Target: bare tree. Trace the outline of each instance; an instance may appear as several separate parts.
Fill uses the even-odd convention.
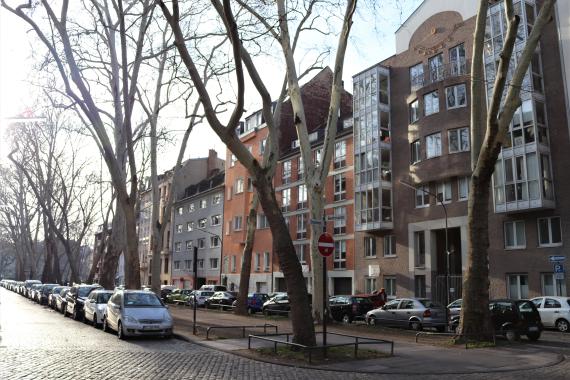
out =
[[[493,88],[488,101],[488,109],[485,103],[483,59],[485,27],[488,15],[488,0],[480,0],[476,24],[472,63],[471,102],[472,163],[473,169],[469,193],[468,210],[468,259],[466,275],[463,288],[460,332],[481,340],[489,339],[492,333],[489,323],[488,300],[489,302],[488,213],[491,181],[497,160],[514,115],[521,102],[520,95],[522,83],[545,26],[551,19],[555,0],[544,1],[523,49],[517,56],[515,65],[513,54],[520,18],[515,12],[512,0],[505,0],[504,4],[507,29],[494,80]]]

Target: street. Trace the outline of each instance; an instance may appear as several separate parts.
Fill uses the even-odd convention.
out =
[[[400,375],[368,375],[299,368],[270,364],[252,360],[175,339],[133,339],[121,342],[114,334],[107,334],[88,325],[66,318],[46,307],[38,305],[16,294],[1,288],[0,296],[0,379],[222,379],[373,379],[408,379],[414,376]],[[547,375],[550,379],[564,379],[570,369],[566,360],[559,364],[548,368],[505,373],[423,376],[417,376],[423,379],[475,379],[484,377],[490,379],[529,379]],[[569,345],[561,340],[557,343],[549,340],[540,344],[551,350],[562,350],[567,353]]]

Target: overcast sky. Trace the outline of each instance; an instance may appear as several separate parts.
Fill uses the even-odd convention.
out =
[[[0,8],[0,161],[4,161],[7,148],[4,136],[4,129],[7,118],[17,115],[30,106],[32,86],[29,82],[32,67],[30,53],[34,48],[33,43],[34,39],[28,37],[28,32],[24,22]],[[344,80],[347,90],[352,91],[352,75],[394,54],[395,50],[394,31],[419,4],[422,0],[390,0],[373,16],[368,9],[361,7],[355,18],[345,61]],[[208,149],[215,148],[221,157],[225,159],[225,148],[208,126],[203,124],[193,130],[192,141],[200,141],[200,144],[192,144],[193,148],[189,150],[187,156],[198,157],[207,155]],[[185,126],[185,119],[176,116],[176,112],[169,112],[162,120],[163,125],[175,130],[183,130]],[[165,170],[175,163],[175,155],[168,156],[168,152],[176,152],[171,146],[163,157],[169,157],[161,162],[159,169]],[[261,73],[264,78],[283,78],[283,73],[268,67]],[[246,99],[246,109],[251,112],[261,107],[257,99]],[[274,81],[270,90],[273,96],[277,96],[281,84],[281,80]],[[331,54],[329,65],[332,67],[334,63],[334,54]]]

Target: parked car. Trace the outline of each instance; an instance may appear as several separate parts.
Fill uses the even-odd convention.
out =
[[[535,341],[539,339],[543,329],[543,325],[538,310],[533,302],[526,300],[519,300],[501,299],[490,301],[489,307],[491,323],[497,335],[502,335],[510,341],[514,341],[519,339],[521,335],[525,335],[531,340]],[[450,328],[453,332],[458,327],[460,320],[460,316],[457,316],[450,320]]]
[[[192,293],[192,289],[176,289],[166,296],[166,299],[167,303],[177,303],[188,304]]]
[[[49,306],[48,303],[49,296],[51,292],[55,287],[59,286],[59,284],[43,284],[39,290],[38,293],[38,302],[41,305],[45,304]]]
[[[278,293],[277,295],[271,298],[263,304],[262,310],[263,314],[267,316],[272,315],[277,315],[288,316],[290,309],[290,304],[289,299],[287,293]],[[312,301],[312,295],[308,293],[309,299],[309,305]]]
[[[59,292],[60,293],[55,295],[55,310],[60,312],[65,315],[64,313],[65,313],[67,303],[66,296],[70,289],[69,287],[65,287]]]
[[[248,314],[252,314],[257,312],[261,312],[263,308],[263,304],[269,299],[269,295],[266,293],[249,293],[247,300],[247,308]],[[237,298],[233,303],[234,309],[237,305]]]
[[[197,305],[198,307],[206,305],[205,304],[206,300],[212,296],[213,296],[214,292],[215,291],[206,291],[201,290],[197,291],[194,291],[189,298],[189,304],[192,305],[196,299]]]
[[[39,291],[42,289],[40,288],[44,285],[41,283],[37,283],[32,285],[30,293],[30,299],[35,302],[39,302]]]
[[[538,310],[543,326],[549,328],[555,328],[562,332],[568,332],[570,328],[570,297],[560,297],[550,296],[548,297],[539,297],[531,299]]]
[[[60,294],[59,293],[64,287],[60,285],[58,285],[50,290],[48,297],[48,299],[47,304],[50,308],[55,309],[55,298],[56,294]]]
[[[72,315],[73,319],[80,320],[83,316],[83,311],[84,303],[87,298],[92,291],[96,289],[102,289],[101,285],[94,284],[90,285],[84,284],[72,286],[66,296],[66,307],[64,310],[64,317],[68,314]]]
[[[33,285],[37,284],[41,284],[41,281],[37,280],[27,280],[25,281],[24,282],[24,288],[25,288],[24,292],[24,296],[31,299],[32,297],[31,293],[32,287]]]
[[[457,299],[451,303],[447,306],[448,312],[448,316],[450,320],[460,315],[462,306],[462,299]]]
[[[223,285],[202,285],[199,289],[199,290],[204,291],[211,291],[216,292],[223,291],[227,291],[227,287]]]
[[[99,325],[103,323],[103,318],[105,314],[107,305],[108,302],[114,291],[104,290],[93,290],[89,295],[84,304],[84,320],[93,324],[93,326],[97,328]]]
[[[155,293],[137,290],[121,290],[115,292],[109,299],[103,321],[103,330],[108,331],[111,329],[117,331],[118,338],[123,339],[129,336],[139,336],[156,335],[168,338],[172,337],[173,327],[173,320],[167,308]]]
[[[374,308],[373,302],[371,301],[370,297],[364,296],[355,296],[349,295],[347,296],[334,296],[329,298],[329,308],[333,319],[347,324],[351,323],[355,318],[359,318],[363,319],[367,312]]]
[[[230,292],[222,291],[218,292],[215,292],[212,296],[205,300],[204,306],[207,308],[219,308],[223,310],[231,307],[236,299],[236,295]]]
[[[166,302],[167,296],[172,293],[175,289],[172,289],[171,286],[165,287],[164,286],[161,286],[161,290],[160,297],[163,302]]]
[[[426,327],[436,328],[438,331],[443,332],[446,326],[445,309],[442,305],[428,299],[420,298],[403,298],[390,301],[380,308],[369,311],[366,315],[366,322],[370,325],[380,325],[398,327],[408,327],[418,331]]]

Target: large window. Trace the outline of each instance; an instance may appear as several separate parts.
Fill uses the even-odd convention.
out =
[[[334,210],[334,234],[345,234],[346,232],[346,207],[342,206],[340,207],[335,207]]]
[[[186,250],[191,250],[193,245],[193,241],[191,240],[187,240],[186,243]]]
[[[304,164],[302,156],[301,155],[298,159],[298,163],[297,178],[298,180],[302,180],[304,177]]]
[[[453,86],[446,88],[446,101],[447,109],[452,109],[466,106],[466,88],[465,84],[461,84]]]
[[[180,242],[175,242],[174,247],[175,245],[175,250],[176,252],[180,252],[181,251],[182,243]]]
[[[204,199],[200,200],[200,208],[203,209],[207,207],[207,199]]]
[[[425,231],[418,231],[414,233],[415,262],[415,268],[421,268],[425,267],[426,246],[425,241]]]
[[[334,269],[346,269],[346,241],[342,240],[338,241],[333,242],[335,246],[334,257]]]
[[[343,140],[336,143],[335,146],[334,164],[333,164],[335,169],[341,168],[346,166],[346,141]]]
[[[218,236],[210,236],[210,246],[211,248],[215,248],[220,247],[220,240]]]
[[[291,200],[291,190],[290,188],[288,189],[284,189],[282,192],[282,212],[286,212],[290,210]]]
[[[306,218],[306,214],[300,214],[298,215],[297,216],[297,239],[304,239],[307,237],[306,222],[307,224]]]
[[[443,54],[439,54],[429,59],[428,62],[430,73],[430,81],[433,82],[443,80],[444,75],[443,58]]]
[[[426,136],[426,158],[431,158],[441,156],[442,152],[441,141],[441,133],[439,132],[428,136]]]
[[[358,192],[355,194],[356,198],[356,204],[355,209],[357,210],[356,215],[357,220],[357,224],[363,224],[376,222],[380,222],[380,211],[379,188],[374,188],[364,191]]]
[[[377,287],[377,278],[367,277],[365,279],[365,291],[367,294],[371,294],[373,292],[378,290]]]
[[[451,202],[452,198],[452,189],[451,182],[449,181],[444,181],[446,182],[441,182],[437,184],[437,200],[440,202],[447,203]]]
[[[505,249],[522,249],[526,247],[525,226],[525,221],[510,221],[510,222],[504,222]]]
[[[307,207],[307,188],[305,184],[303,184],[298,186],[298,198],[297,209],[303,209]]]
[[[195,227],[195,223],[193,221],[191,222],[187,222],[187,231],[189,232],[193,231]]]
[[[547,218],[539,218],[537,221],[538,226],[539,242],[539,247],[557,246],[562,245],[561,232],[561,223],[560,217],[549,217]]]
[[[205,238],[201,238],[197,240],[197,245],[199,249],[204,249],[206,246],[205,242]]]
[[[222,216],[220,215],[214,215],[212,216],[211,217],[211,226],[219,226],[221,224]]]
[[[419,112],[419,102],[417,99],[410,103],[409,108],[410,124],[412,124],[416,122],[419,118],[420,117]]]
[[[426,279],[425,275],[416,275],[414,279],[415,289],[415,297],[421,298],[425,298],[426,296]]]
[[[528,274],[512,274],[508,276],[508,297],[514,299],[528,299]]]
[[[389,257],[396,256],[396,245],[395,236],[393,235],[388,235],[383,238],[383,256],[385,257]]]
[[[343,174],[339,174],[334,176],[334,201],[338,201],[346,199],[346,176]]]
[[[411,89],[412,91],[421,87],[424,85],[424,70],[423,65],[424,64],[420,63],[416,65],[411,67],[410,68],[410,75]]]
[[[434,91],[424,95],[424,115],[427,116],[434,114],[439,112],[439,95],[437,90],[435,91]]]
[[[458,180],[458,200],[460,201],[464,201],[468,199],[470,177],[464,176],[466,177],[459,177]]]
[[[210,258],[210,268],[213,269],[217,269],[218,267],[218,258]]]
[[[566,297],[567,294],[566,289],[565,278],[556,278],[553,273],[545,273],[541,275],[542,295],[547,296],[559,296]]]
[[[292,172],[291,164],[291,160],[286,160],[288,161],[284,161],[282,165],[283,172],[282,173],[282,180],[283,184],[287,184],[290,183],[291,179],[291,170]]]
[[[206,227],[207,219],[205,218],[203,218],[198,220],[198,228],[202,229]]]
[[[429,206],[430,202],[429,201],[429,186],[427,185],[421,185],[416,188],[416,197],[415,195],[416,203],[416,207],[425,207]]]
[[[469,128],[461,128],[448,131],[449,145],[449,153],[452,153],[468,151],[470,150],[470,143]]]
[[[410,144],[411,150],[411,164],[417,163],[417,162],[421,161],[421,144],[420,140],[416,140]]]
[[[235,180],[234,193],[237,194],[242,193],[244,190],[244,182],[243,178],[239,178]]]
[[[365,257],[367,258],[371,258],[376,257],[376,241],[375,237],[371,236],[365,236],[363,240]]]
[[[222,195],[221,193],[217,193],[212,196],[212,204],[216,205],[221,203]]]
[[[452,76],[464,75],[467,71],[466,62],[466,56],[464,47],[463,43],[450,49],[449,52],[450,72]]]
[[[300,263],[302,264],[306,263],[306,246],[302,244],[300,245],[296,245],[295,247],[297,256]]]
[[[260,229],[269,228],[269,225],[268,220],[265,214],[257,214],[257,228]]]
[[[385,276],[384,279],[384,287],[386,292],[387,298],[392,299],[396,297],[396,277],[394,276]]]
[[[242,216],[234,216],[234,231],[238,231],[242,229]]]
[[[181,233],[183,228],[183,225],[182,224],[178,224],[177,226],[176,224],[176,231],[177,233]]]

